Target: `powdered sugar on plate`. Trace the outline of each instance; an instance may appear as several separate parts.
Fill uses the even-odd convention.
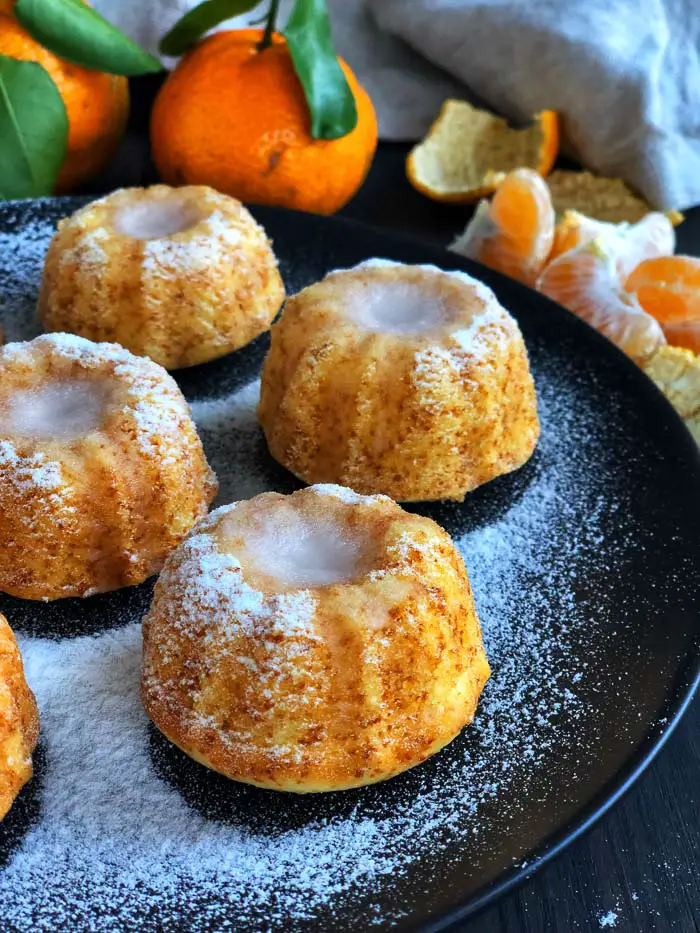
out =
[[[288,828],[277,804],[270,807],[268,831],[247,827],[245,818],[208,819],[191,807],[154,769],[148,724],[138,697],[140,633],[137,621],[125,619],[123,628],[93,637],[53,642],[33,638],[21,640],[29,681],[37,691],[48,760],[40,824],[30,830],[0,881],[0,899],[17,929],[53,929],[90,917],[89,929],[108,930],[117,917],[121,926],[153,913],[175,919],[193,900],[221,899],[221,912],[211,903],[207,915],[218,923],[227,915],[226,900],[236,899],[235,929],[260,929],[261,917],[303,925],[320,911],[342,911],[345,900],[369,894],[382,876],[394,875],[428,852],[439,852],[468,826],[472,837],[490,833],[489,808],[513,781],[522,781],[534,769],[546,769],[551,749],[564,740],[571,723],[587,712],[578,699],[576,684],[583,665],[567,653],[567,627],[596,624],[577,605],[567,561],[600,546],[600,503],[587,482],[586,445],[591,433],[585,414],[571,418],[557,386],[543,387],[541,406],[545,430],[538,456],[541,462],[520,498],[496,521],[457,537],[472,579],[494,675],[486,691],[474,726],[436,761],[403,780],[414,786],[409,796],[387,784],[387,804],[379,809],[376,789],[357,795],[354,809],[341,817],[310,819],[300,828]],[[209,455],[228,497],[248,496],[266,486],[250,458],[257,384],[250,384],[226,399],[193,403]],[[550,427],[564,420],[582,455],[578,466],[571,464],[569,443]],[[583,496],[587,500],[585,525],[572,528]],[[102,921],[95,913],[97,903],[109,912]]]
[[[112,613],[95,635],[69,638],[71,602],[53,607],[60,637],[54,640],[18,633],[29,680],[38,697],[46,763],[26,792],[39,794],[39,818],[19,827],[0,879],[2,920],[11,931],[210,930],[259,931],[277,929],[305,931],[317,927],[358,930],[399,920],[432,894],[456,865],[487,884],[495,849],[501,871],[529,854],[512,840],[539,814],[555,808],[562,822],[580,806],[579,784],[590,779],[600,737],[611,727],[624,754],[630,753],[626,725],[638,715],[625,693],[624,662],[617,691],[621,719],[610,707],[606,669],[597,670],[600,657],[628,652],[627,616],[614,590],[632,556],[647,548],[656,557],[654,522],[639,528],[635,519],[633,480],[649,480],[618,439],[629,429],[614,397],[607,400],[605,422],[595,373],[550,345],[531,343],[543,431],[537,452],[524,469],[475,493],[464,503],[420,507],[451,531],[467,563],[493,672],[472,726],[436,758],[386,784],[325,797],[290,797],[233,784],[185,758],[150,726],[139,701],[140,636],[138,600],[95,597],[96,614],[106,605]],[[249,497],[270,488],[286,492],[299,484],[270,460],[254,416],[259,383],[252,381],[228,395],[191,398],[207,455],[221,482],[219,503]],[[631,611],[653,618],[644,593],[638,593]],[[669,594],[679,579],[668,574]]]
[[[0,290],[0,319],[7,341],[29,340],[42,331],[36,313],[36,306],[46,250],[56,225],[49,220],[37,219],[20,225],[18,216],[17,228],[7,232],[0,231],[0,265],[2,269],[2,286]]]

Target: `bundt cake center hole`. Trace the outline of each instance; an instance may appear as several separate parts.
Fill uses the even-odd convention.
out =
[[[224,526],[224,535],[241,563],[245,575],[271,579],[278,591],[327,586],[351,581],[365,574],[374,562],[375,542],[362,528],[352,527],[333,512],[323,515],[316,513],[308,515],[292,507],[285,506],[275,510],[266,510],[257,514],[242,529],[234,511]]]
[[[99,428],[103,422],[111,391],[108,382],[63,379],[38,387],[17,390],[12,393],[6,406],[0,409],[0,433],[11,436],[70,441],[86,435]]]
[[[446,323],[451,319],[450,310],[435,289],[413,282],[387,282],[373,281],[354,294],[346,306],[348,315],[360,325],[370,330],[401,334],[411,334],[422,333]]]
[[[169,236],[186,231],[203,219],[202,212],[194,205],[176,195],[163,199],[149,199],[124,207],[115,214],[114,227],[120,233],[138,239],[155,239]]]

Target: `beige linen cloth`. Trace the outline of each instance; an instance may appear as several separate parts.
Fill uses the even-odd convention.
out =
[[[510,117],[520,120],[541,109],[556,109],[562,114],[566,149],[592,171],[624,178],[658,207],[682,209],[700,203],[700,0],[328,0],[338,52],[349,62],[375,102],[382,138],[407,140],[421,137],[448,95],[478,101]],[[155,51],[158,39],[195,0],[95,0],[95,7],[146,47]],[[243,25],[247,18],[239,16],[231,25]],[[281,22],[291,2],[283,2]]]

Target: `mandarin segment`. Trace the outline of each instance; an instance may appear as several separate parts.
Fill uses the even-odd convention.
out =
[[[680,255],[649,259],[636,267],[626,281],[626,289],[635,295],[642,308],[660,322],[669,344],[687,348],[695,352],[700,352],[700,258]]]
[[[423,141],[414,147],[407,159],[406,168],[408,180],[418,190],[437,201],[473,202],[494,192],[505,174],[520,167],[530,167],[541,175],[546,175],[552,167],[558,151],[558,115],[552,111],[544,111],[534,116],[532,123],[523,129],[514,129],[503,119],[460,100],[446,100],[437,118]]]
[[[606,336],[637,362],[647,360],[666,340],[659,324],[641,308],[635,298],[621,286],[617,264],[616,237],[600,237],[588,243],[567,252],[547,266],[537,284],[538,290],[584,320]]]
[[[491,202],[482,201],[463,234],[452,244],[451,249],[524,283],[533,286],[550,254],[554,235],[554,213],[546,183],[536,172],[523,168],[509,173],[499,186]]]

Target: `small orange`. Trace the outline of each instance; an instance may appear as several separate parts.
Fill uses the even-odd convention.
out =
[[[546,183],[534,170],[522,168],[509,173],[501,183],[491,201],[480,201],[474,216],[464,232],[450,248],[528,285],[533,286],[550,253],[553,241],[555,215]]]
[[[345,62],[340,62],[356,101],[359,122],[350,133],[336,140],[315,140],[310,134],[310,116],[304,94],[284,38],[275,34],[271,45],[259,51],[262,29],[222,30],[205,39],[182,58],[161,89],[152,112],[151,139],[154,158],[163,180],[171,184],[207,184],[242,200],[328,214],[339,210],[359,188],[371,164],[377,141],[377,123],[372,103]]]
[[[700,354],[700,258],[679,255],[654,258],[643,262],[634,269],[625,284],[626,289],[634,294],[642,308],[660,323],[670,345],[684,347]]]
[[[658,322],[643,310],[633,295],[625,290],[621,284],[619,270],[620,245],[618,236],[614,234],[600,237],[564,253],[546,267],[537,284],[540,291],[586,321],[602,333],[638,362],[646,361],[666,340]]]
[[[68,191],[100,171],[112,156],[123,134],[129,110],[128,82],[125,77],[110,75],[72,64],[60,58],[37,43],[9,12],[10,6],[6,0],[0,12],[0,54],[23,61],[35,61],[42,65],[56,84],[65,104],[69,125],[68,149],[55,186],[56,193]]]

